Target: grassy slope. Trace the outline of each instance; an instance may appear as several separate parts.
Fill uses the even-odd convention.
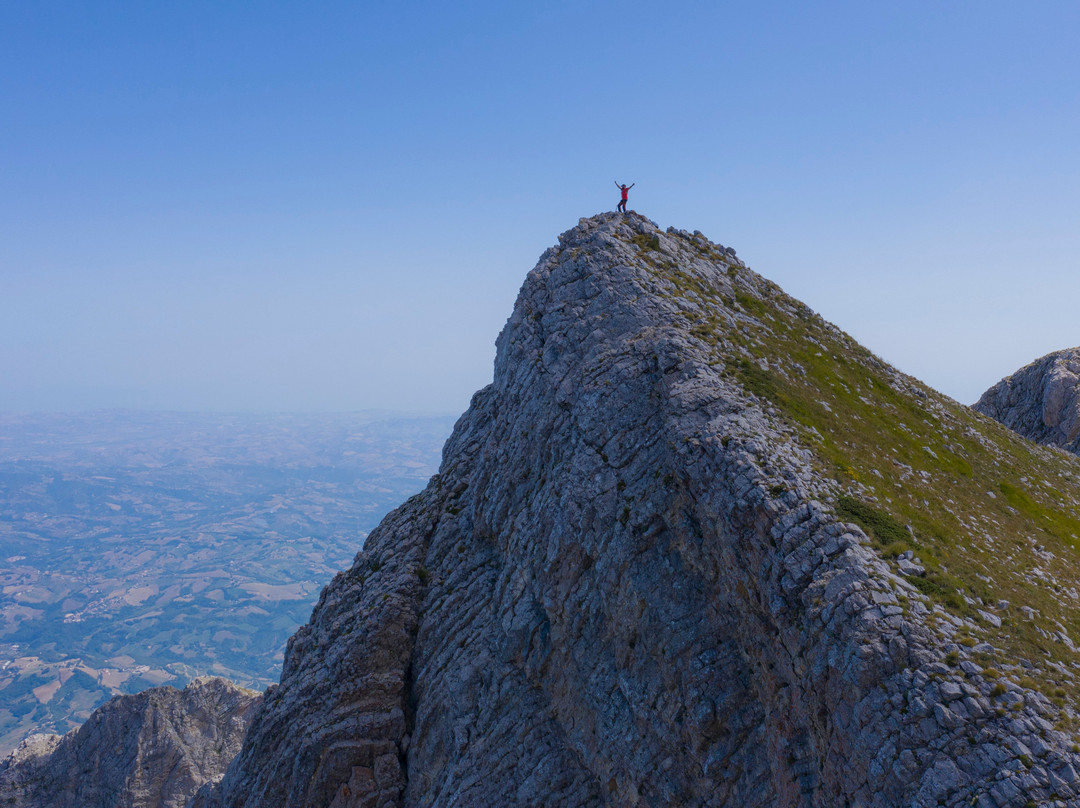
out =
[[[1073,670],[1080,665],[1069,643],[1080,638],[1080,458],[1035,445],[985,417],[893,369],[770,282],[736,264],[702,241],[688,240],[703,261],[724,262],[735,294],[723,292],[670,261],[653,240],[640,235],[633,239],[642,257],[688,301],[687,330],[715,350],[718,362],[758,398],[772,404],[815,454],[821,473],[834,480],[843,492],[836,504],[843,519],[860,523],[885,557],[894,559],[909,548],[926,569],[926,575],[907,578],[923,593],[941,632],[959,645],[944,661],[953,665],[968,657],[985,668],[987,676],[1004,675],[1021,686],[1038,689],[1062,706],[1080,701]],[[992,644],[995,651],[971,650],[983,640]],[[998,629],[980,611],[1002,619]]]

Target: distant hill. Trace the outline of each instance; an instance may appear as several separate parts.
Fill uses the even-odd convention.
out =
[[[259,690],[278,679],[285,640],[308,616],[324,580],[349,564],[366,536],[388,510],[421,487],[437,465],[440,448],[453,423],[451,418],[409,418],[363,414],[295,415],[223,415],[108,411],[70,415],[0,415],[0,712],[0,755],[32,732],[66,732],[109,697],[167,683],[181,686],[197,675],[221,675]]]

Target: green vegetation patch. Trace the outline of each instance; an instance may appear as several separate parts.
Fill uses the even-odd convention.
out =
[[[775,381],[773,374],[753,362],[743,358],[729,360],[729,366],[746,389],[760,398],[776,401],[782,397]]]
[[[929,572],[925,577],[919,576],[910,576],[907,580],[921,592],[935,602],[945,606],[954,611],[965,614],[970,614],[971,610],[963,597],[964,582],[953,576],[939,572]]]
[[[998,487],[1008,503],[1025,515],[1033,519],[1043,530],[1075,547],[1080,541],[1080,521],[1058,507],[1046,507],[1038,502],[1022,488],[1007,482],[1001,482]]]
[[[892,516],[852,497],[842,493],[837,500],[836,511],[840,517],[857,523],[882,546],[889,546],[896,542],[905,542],[910,537],[907,529]]]
[[[933,549],[917,541],[914,533],[889,514],[846,494],[840,494],[837,499],[836,512],[840,518],[855,522],[873,539],[875,546],[887,557],[896,557],[908,550],[913,550],[923,556],[920,560],[930,567],[924,576],[908,576],[909,582],[930,599],[958,613],[970,615],[973,611],[965,598],[965,592],[970,588],[963,580],[940,569]],[[977,595],[985,592],[985,587],[974,587],[970,594]]]
[[[735,300],[739,307],[745,311],[759,317],[764,316],[767,310],[765,303],[759,297],[736,290],[735,296]]]
[[[643,251],[650,252],[660,251],[660,243],[659,238],[656,234],[650,235],[642,233],[637,233],[630,240]]]

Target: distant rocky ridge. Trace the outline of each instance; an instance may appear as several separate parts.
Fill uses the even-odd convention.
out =
[[[117,808],[182,808],[201,784],[218,779],[237,752],[260,696],[217,678],[202,678],[191,681],[183,691],[168,687],[153,688],[134,695],[117,696],[95,711],[85,725],[65,735],[35,735],[25,741],[0,767],[0,804],[24,808],[87,808],[94,806]]]
[[[266,691],[240,751],[219,783],[206,783],[192,800],[195,808],[382,808],[390,806],[658,806],[988,808],[1080,805],[1077,630],[1080,626],[1080,522],[1068,503],[1080,501],[1080,467],[1072,458],[1034,445],[894,370],[700,233],[658,228],[642,216],[606,214],[579,221],[532,269],[499,341],[493,383],[477,393],[446,445],[439,474],[374,530],[354,564],[325,588],[309,622],[289,641],[280,684]]]
[[[974,406],[976,410],[997,420],[1030,440],[1064,449],[1075,454],[1080,454],[1080,346],[1051,353],[1029,364],[999,382],[985,392]]]

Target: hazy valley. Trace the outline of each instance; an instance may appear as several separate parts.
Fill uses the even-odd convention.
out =
[[[110,411],[70,415],[0,415],[0,754],[5,754],[32,731],[67,732],[108,697],[166,683],[181,687],[194,676],[214,674],[260,690],[278,679],[286,639],[306,620],[322,586],[339,569],[348,567],[366,536],[388,510],[420,489],[435,469],[453,418],[352,414],[251,416]]]

